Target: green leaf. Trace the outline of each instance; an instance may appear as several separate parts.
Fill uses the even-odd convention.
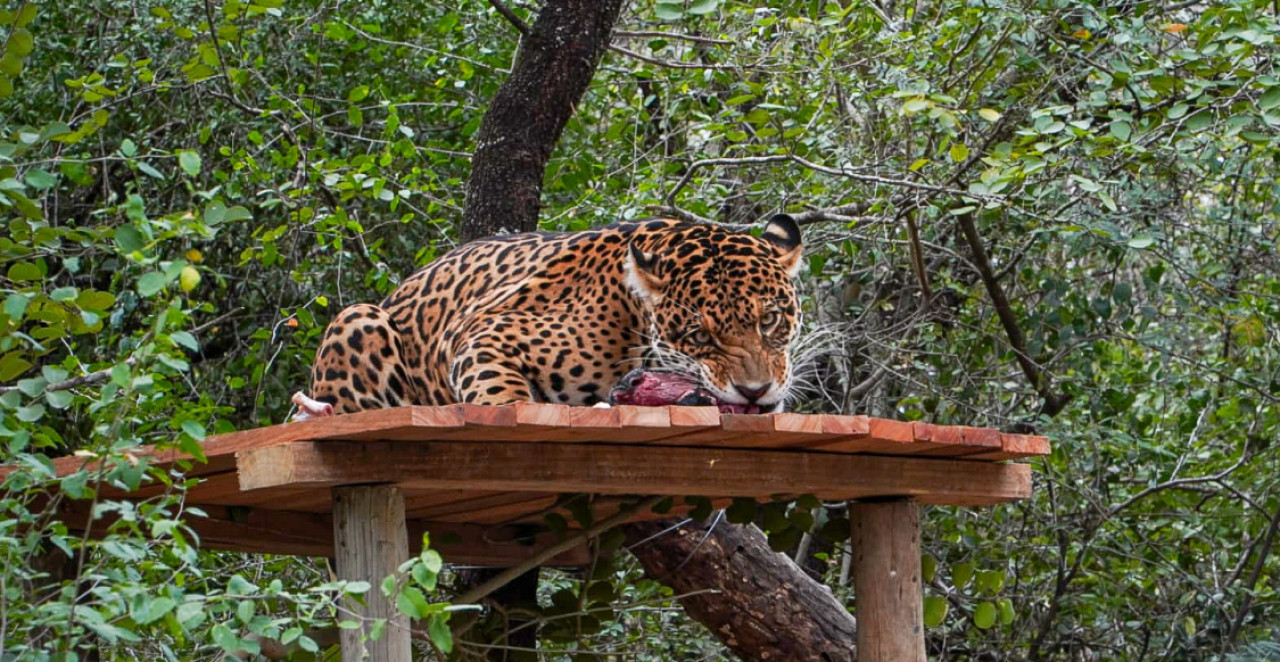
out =
[[[68,286],[58,288],[51,292],[49,296],[53,301],[64,302],[75,300],[78,295],[78,290],[74,287]]]
[[[3,54],[0,58],[0,72],[8,76],[13,77],[20,76],[24,69],[24,62],[22,58],[10,51]]]
[[[32,33],[28,30],[24,28],[18,28],[11,33],[8,40],[7,45],[8,50],[21,57],[25,57],[33,51],[34,45],[34,38]]]
[[[951,569],[952,583],[957,590],[961,590],[968,586],[974,575],[974,567],[972,563],[965,562],[951,565]]]
[[[973,621],[976,626],[981,629],[989,629],[995,625],[998,615],[998,611],[996,606],[989,602],[982,602],[975,610],[973,616]]]
[[[12,322],[19,322],[23,317],[29,301],[28,296],[18,293],[11,293],[5,300],[3,307],[3,312],[9,317]]]
[[[948,611],[948,604],[946,598],[938,596],[929,596],[924,598],[923,610],[924,614],[923,620],[925,625],[929,627],[936,627],[944,621]]]
[[[756,515],[757,503],[754,499],[748,498],[734,498],[730,507],[726,509],[725,514],[727,520],[732,523],[737,524],[746,524],[752,522]]]
[[[134,619],[138,624],[143,625],[156,621],[163,617],[176,607],[176,601],[167,597],[159,597],[148,602],[146,608],[142,614],[134,614]]]
[[[256,611],[256,604],[254,600],[246,599],[239,602],[236,612],[237,616],[241,623],[248,624],[252,619]]]
[[[137,291],[144,297],[150,297],[162,291],[171,279],[163,273],[159,272],[148,272],[139,278],[137,284]]]
[[[17,14],[14,24],[15,28],[22,28],[31,23],[37,17],[37,8],[35,4],[31,2],[24,2]]]
[[[24,174],[24,181],[33,188],[44,190],[54,187],[58,182],[58,177],[40,168],[31,168]]]
[[[1155,239],[1152,235],[1136,235],[1128,240],[1127,244],[1130,248],[1139,249],[1139,250],[1148,248],[1155,243]]]
[[[40,420],[44,415],[46,411],[44,405],[36,404],[19,408],[16,415],[21,422],[32,423]]]
[[[774,533],[770,533],[766,539],[771,549],[776,552],[784,552],[793,548],[798,544],[803,534],[802,530],[793,527]]]
[[[1107,191],[1103,190],[1099,190],[1097,194],[1104,204],[1111,212],[1118,212],[1118,207],[1115,201]]]
[[[76,300],[76,305],[83,310],[102,313],[109,309],[115,303],[115,298],[111,293],[92,290],[85,290],[80,293]]]
[[[716,11],[721,3],[721,0],[693,0],[687,11],[689,14],[700,15],[705,15],[710,14]]]
[[[192,351],[199,351],[199,344],[197,340],[191,333],[184,331],[179,331],[170,334],[170,337],[175,343]]]
[[[914,114],[922,112],[930,107],[930,103],[926,100],[916,98],[918,99],[912,99],[904,103],[903,110],[908,114]]]
[[[997,111],[991,108],[983,108],[978,111],[979,116],[986,121],[994,123],[1000,119],[1002,115]]]
[[[1002,598],[998,603],[1000,622],[1005,625],[1011,624],[1015,619],[1015,611],[1011,600],[1007,598]]]
[[[9,279],[18,282],[25,282],[42,280],[43,276],[39,267],[35,264],[28,262],[17,262],[10,266],[7,273]]]
[[[197,421],[187,420],[182,423],[181,428],[184,432],[197,440],[204,440],[207,434],[204,426]]]
[[[711,515],[712,509],[712,503],[710,499],[705,497],[686,497],[685,503],[691,507],[688,516],[697,521],[704,521]]]
[[[443,653],[448,654],[453,650],[453,641],[451,631],[448,625],[448,614],[435,614],[430,618],[428,626],[428,634],[433,644]]]
[[[202,161],[200,156],[197,152],[189,150],[183,150],[178,153],[178,161],[180,166],[189,176],[194,177],[200,173],[202,165]]]
[[[961,163],[968,157],[969,153],[967,146],[962,143],[953,143],[949,150],[949,156],[952,162]]]
[[[655,13],[656,17],[662,20],[680,20],[684,15],[684,10],[683,3],[659,2],[655,5]]]
[[[434,550],[429,549],[422,552],[421,557],[424,566],[432,573],[439,573],[443,568],[443,560],[439,553]]]
[[[350,90],[348,97],[348,101],[353,102],[358,102],[366,98],[370,92],[369,86],[365,85],[360,85]]]
[[[399,611],[413,619],[419,619],[425,616],[429,613],[429,605],[422,591],[415,587],[411,586],[406,586],[396,597],[396,604]]]
[[[1269,110],[1280,106],[1280,85],[1270,88],[1259,97],[1258,102],[1259,107],[1264,110]]]
[[[925,583],[932,582],[936,574],[938,563],[937,558],[931,554],[924,554],[922,557],[922,578]]]
[[[74,393],[69,390],[54,390],[45,393],[45,399],[48,404],[55,409],[65,409],[70,405],[74,398]]]
[[[15,351],[6,354],[0,358],[0,381],[7,382],[12,380],[26,371],[33,366],[30,362],[21,357],[20,353]]]
[[[228,582],[227,589],[228,592],[235,595],[251,595],[258,592],[258,587],[246,579],[238,573],[233,575]]]
[[[122,155],[126,157],[132,157],[136,155],[137,147],[135,143],[130,138],[126,138],[122,140],[119,148]]]

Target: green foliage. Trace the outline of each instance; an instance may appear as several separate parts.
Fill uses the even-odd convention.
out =
[[[610,52],[557,149],[544,181],[545,229],[581,229],[657,211],[749,224],[780,208],[808,215],[801,408],[999,427],[1031,421],[1054,438],[1055,454],[1038,462],[1034,500],[986,510],[927,510],[929,636],[954,658],[1001,650],[1028,659],[1224,658],[1240,643],[1276,637],[1278,558],[1266,532],[1280,504],[1275,438],[1280,430],[1280,269],[1276,257],[1280,104],[1275,3],[1247,0],[1210,3],[1090,2],[758,3],[662,0],[631,5],[615,39],[624,50]],[[404,275],[453,247],[476,130],[519,41],[488,2],[322,4],[257,0],[202,3],[14,3],[0,13],[0,447],[11,472],[0,507],[5,655],[61,660],[100,647],[110,657],[188,659],[253,648],[256,634],[276,634],[311,651],[307,626],[333,620],[334,598],[371,588],[333,585],[315,562],[201,551],[182,498],[188,479],[133,453],[139,444],[160,443],[197,455],[204,435],[284,420],[290,394],[303,386],[317,340],[334,309],[386,295]],[[722,649],[672,610],[673,597],[620,556],[585,579],[555,574],[543,586],[544,645],[568,659],[594,647],[639,659],[728,659]],[[776,549],[809,548],[806,567],[837,585],[849,524],[838,504],[739,501],[727,517],[762,525]],[[956,224],[971,215],[1033,359],[1072,400],[1059,415],[1034,421],[1044,385],[1028,383]],[[390,594],[444,652],[448,608],[438,607],[439,559],[418,558]],[[97,534],[86,537],[42,500],[55,483],[65,498],[90,498]],[[112,496],[146,480],[169,489],[135,506]],[[570,500],[557,530],[590,522],[590,508]],[[715,518],[709,499],[675,500],[698,520]],[[96,462],[56,480],[54,458]]]

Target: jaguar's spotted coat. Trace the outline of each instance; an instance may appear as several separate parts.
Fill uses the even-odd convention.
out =
[[[772,220],[760,238],[714,226],[666,220],[623,223],[587,232],[518,234],[470,243],[450,252],[409,277],[381,305],[361,304],[343,309],[328,327],[313,367],[312,397],[339,413],[406,404],[504,404],[523,400],[591,406],[606,397],[610,388],[642,358],[697,374],[721,404],[742,411],[771,411],[780,408],[792,380],[788,352],[798,327],[799,302],[792,280],[801,263],[801,236],[794,220],[781,214]]]

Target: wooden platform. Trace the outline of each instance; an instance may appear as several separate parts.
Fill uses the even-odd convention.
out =
[[[601,517],[612,515],[625,495],[671,495],[675,514],[689,508],[681,497],[707,497],[720,506],[733,497],[775,498],[810,494],[829,500],[908,496],[921,503],[970,506],[991,504],[1027,497],[1031,492],[1030,466],[1002,461],[1048,454],[1049,445],[1043,437],[1003,434],[995,430],[902,422],[856,416],[784,414],[723,416],[713,407],[621,407],[598,409],[536,404],[497,407],[463,405],[396,408],[281,425],[211,437],[202,444],[208,463],[194,463],[185,475],[203,479],[187,493],[187,504],[200,506],[210,518],[187,518],[205,547],[299,555],[333,555],[332,487],[388,483],[402,489],[411,545],[426,530],[448,562],[511,565],[556,540],[541,527],[545,515],[577,499]],[[108,498],[147,498],[167,488],[157,485],[132,493],[104,490]],[[164,464],[190,459],[176,451],[140,450]],[[74,471],[87,460],[67,456],[54,461],[61,474]],[[64,504],[70,522],[85,521],[84,505]],[[562,565],[582,562],[581,552],[569,552],[554,560]]]

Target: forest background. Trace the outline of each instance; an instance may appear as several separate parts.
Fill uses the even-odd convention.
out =
[[[555,146],[530,208],[544,230],[577,230],[654,214],[748,226],[781,209],[797,216],[805,231],[806,384],[794,408],[1038,431],[1054,439],[1054,455],[1036,462],[1037,494],[1029,501],[982,510],[927,508],[924,519],[930,650],[938,659],[1121,660],[1280,659],[1277,533],[1280,528],[1280,277],[1276,252],[1280,154],[1280,6],[1267,1],[979,0],[747,2],[641,0],[622,6],[609,44]],[[332,582],[323,561],[202,551],[183,526],[182,481],[139,463],[130,448],[164,442],[195,453],[205,435],[285,421],[327,320],[344,305],[380,299],[407,274],[483,230],[481,218],[464,230],[471,163],[483,121],[542,5],[529,2],[190,1],[13,2],[0,12],[0,301],[0,460],[17,465],[0,500],[0,617],[5,659],[211,659],[255,649],[262,634],[319,650],[306,631],[329,621],[332,594],[371,590]],[[622,556],[608,576],[604,616],[564,637],[544,627],[543,659],[734,659],[714,636],[683,615],[667,590]],[[132,485],[157,472],[175,489],[140,507],[97,499],[95,508],[121,516],[105,537],[88,541],[36,506],[36,493],[55,482],[68,497],[92,497],[99,481]],[[839,530],[839,504],[790,519],[751,510],[774,541],[852,607],[841,573],[842,545],[816,534]],[[583,577],[545,570],[540,591],[545,614],[586,591]],[[54,479],[49,458],[76,453],[103,458],[105,469]],[[73,559],[69,573],[45,567],[60,552]],[[431,600],[448,599],[449,569]]]

